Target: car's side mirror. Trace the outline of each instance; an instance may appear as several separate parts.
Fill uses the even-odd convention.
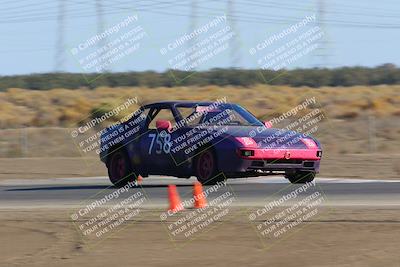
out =
[[[269,121],[264,121],[264,124],[266,128],[272,128],[272,123]]]
[[[160,131],[164,130],[169,131],[171,131],[172,127],[172,125],[170,121],[166,120],[157,120],[156,123],[156,128]]]

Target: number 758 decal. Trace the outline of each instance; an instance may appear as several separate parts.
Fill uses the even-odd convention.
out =
[[[148,154],[152,154],[153,147],[155,146],[155,153],[157,154],[161,154],[162,152],[166,153],[170,153],[171,148],[172,144],[171,139],[171,135],[168,133],[163,132],[165,133],[161,134],[149,134],[149,138],[151,138],[151,142],[149,147]]]

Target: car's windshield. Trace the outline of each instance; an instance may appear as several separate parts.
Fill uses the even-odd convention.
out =
[[[188,126],[209,125],[214,125],[221,126],[225,125],[234,126],[261,126],[263,125],[256,117],[246,110],[240,106],[235,104],[221,104],[219,105],[209,105],[177,106],[177,109],[180,113],[183,119],[183,123]]]

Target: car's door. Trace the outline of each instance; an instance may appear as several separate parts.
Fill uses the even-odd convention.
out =
[[[147,131],[140,138],[141,155],[147,170],[149,174],[163,174],[167,175],[169,174],[173,175],[176,168],[176,165],[173,157],[171,154],[171,150],[173,139],[172,134],[166,131],[162,134],[160,130],[156,128],[156,122],[162,120],[171,122],[171,124],[175,124],[175,119],[171,108],[167,107],[162,107],[160,108],[155,108],[150,111],[150,115],[148,116]]]

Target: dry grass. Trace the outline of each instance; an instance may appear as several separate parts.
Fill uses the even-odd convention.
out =
[[[341,88],[322,87],[317,89],[303,87],[295,88],[280,86],[259,85],[251,88],[223,87],[209,86],[203,87],[147,88],[98,88],[94,90],[82,89],[78,90],[56,89],[45,91],[36,91],[20,89],[11,89],[0,93],[0,129],[0,157],[26,157],[49,156],[68,157],[81,155],[73,141],[70,135],[71,129],[90,116],[91,111],[106,104],[113,107],[123,103],[128,98],[138,97],[139,103],[146,103],[161,100],[213,100],[224,97],[230,102],[239,103],[261,118],[268,119],[288,111],[306,99],[315,96],[317,103],[309,108],[321,108],[327,118],[319,124],[318,130],[314,135],[320,140],[326,152],[332,155],[376,153],[383,154],[398,154],[400,145],[400,86],[385,86],[365,87],[361,86]],[[127,114],[136,109],[139,105],[132,105],[122,116]],[[286,121],[277,127],[285,126]]]
[[[259,117],[269,117],[278,115],[289,110],[307,98],[315,96],[319,105],[333,119],[352,119],[361,117],[366,114],[381,117],[395,116],[400,118],[400,86],[382,86],[366,87],[362,86],[350,87],[323,87],[318,89],[305,87],[296,88],[281,86],[273,86],[259,85],[251,88],[225,87],[210,86],[204,87],[144,88],[98,88],[94,90],[82,89],[78,90],[56,89],[45,91],[36,91],[20,89],[11,89],[0,93],[0,127],[4,129],[25,126],[74,126],[81,120],[89,115],[92,110],[105,104],[115,106],[129,97],[137,97],[141,103],[146,103],[161,100],[211,100],[227,96],[228,101],[238,103],[249,109]]]

